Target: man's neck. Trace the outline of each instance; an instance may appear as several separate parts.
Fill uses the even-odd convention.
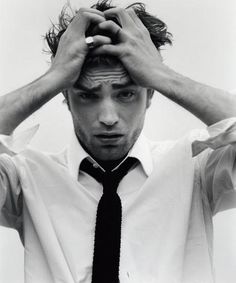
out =
[[[126,154],[123,158],[116,160],[102,161],[104,160],[97,160],[97,159],[93,157],[100,166],[107,171],[110,171],[118,166],[122,161],[123,160],[126,158]]]

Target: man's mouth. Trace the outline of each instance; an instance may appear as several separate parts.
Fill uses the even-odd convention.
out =
[[[98,140],[104,144],[108,145],[109,144],[115,144],[119,142],[122,138],[124,135],[117,133],[103,133],[99,134],[95,135],[95,136]]]

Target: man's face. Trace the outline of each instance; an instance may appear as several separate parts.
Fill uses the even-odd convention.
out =
[[[68,90],[68,102],[73,121],[75,132],[83,147],[98,161],[113,161],[118,160],[124,157],[132,147],[139,135],[143,127],[146,110],[150,104],[152,96],[152,91],[146,89],[136,85],[132,82],[128,74],[121,64],[117,64],[113,66],[103,65],[91,66],[84,68],[76,85],[72,88]]]

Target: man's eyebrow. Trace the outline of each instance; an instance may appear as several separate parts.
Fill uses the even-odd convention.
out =
[[[74,87],[75,88],[79,90],[82,90],[87,92],[91,92],[99,90],[101,87],[101,85],[100,84],[96,86],[91,87],[87,87],[83,85],[77,84],[75,84]]]
[[[135,86],[135,87],[137,86],[133,81],[129,80],[126,81],[117,83],[116,81],[116,83],[112,83],[112,85],[115,89],[119,89],[121,88]]]

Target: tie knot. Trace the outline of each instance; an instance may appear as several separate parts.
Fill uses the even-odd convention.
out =
[[[94,167],[91,161],[90,162],[87,158],[82,161],[79,169],[87,173],[97,180],[99,182],[103,184],[104,193],[112,193],[116,192],[118,186],[120,181],[137,162],[137,158],[127,157],[126,160],[121,163],[119,167],[118,167],[114,170],[108,170],[104,172],[100,167]]]

